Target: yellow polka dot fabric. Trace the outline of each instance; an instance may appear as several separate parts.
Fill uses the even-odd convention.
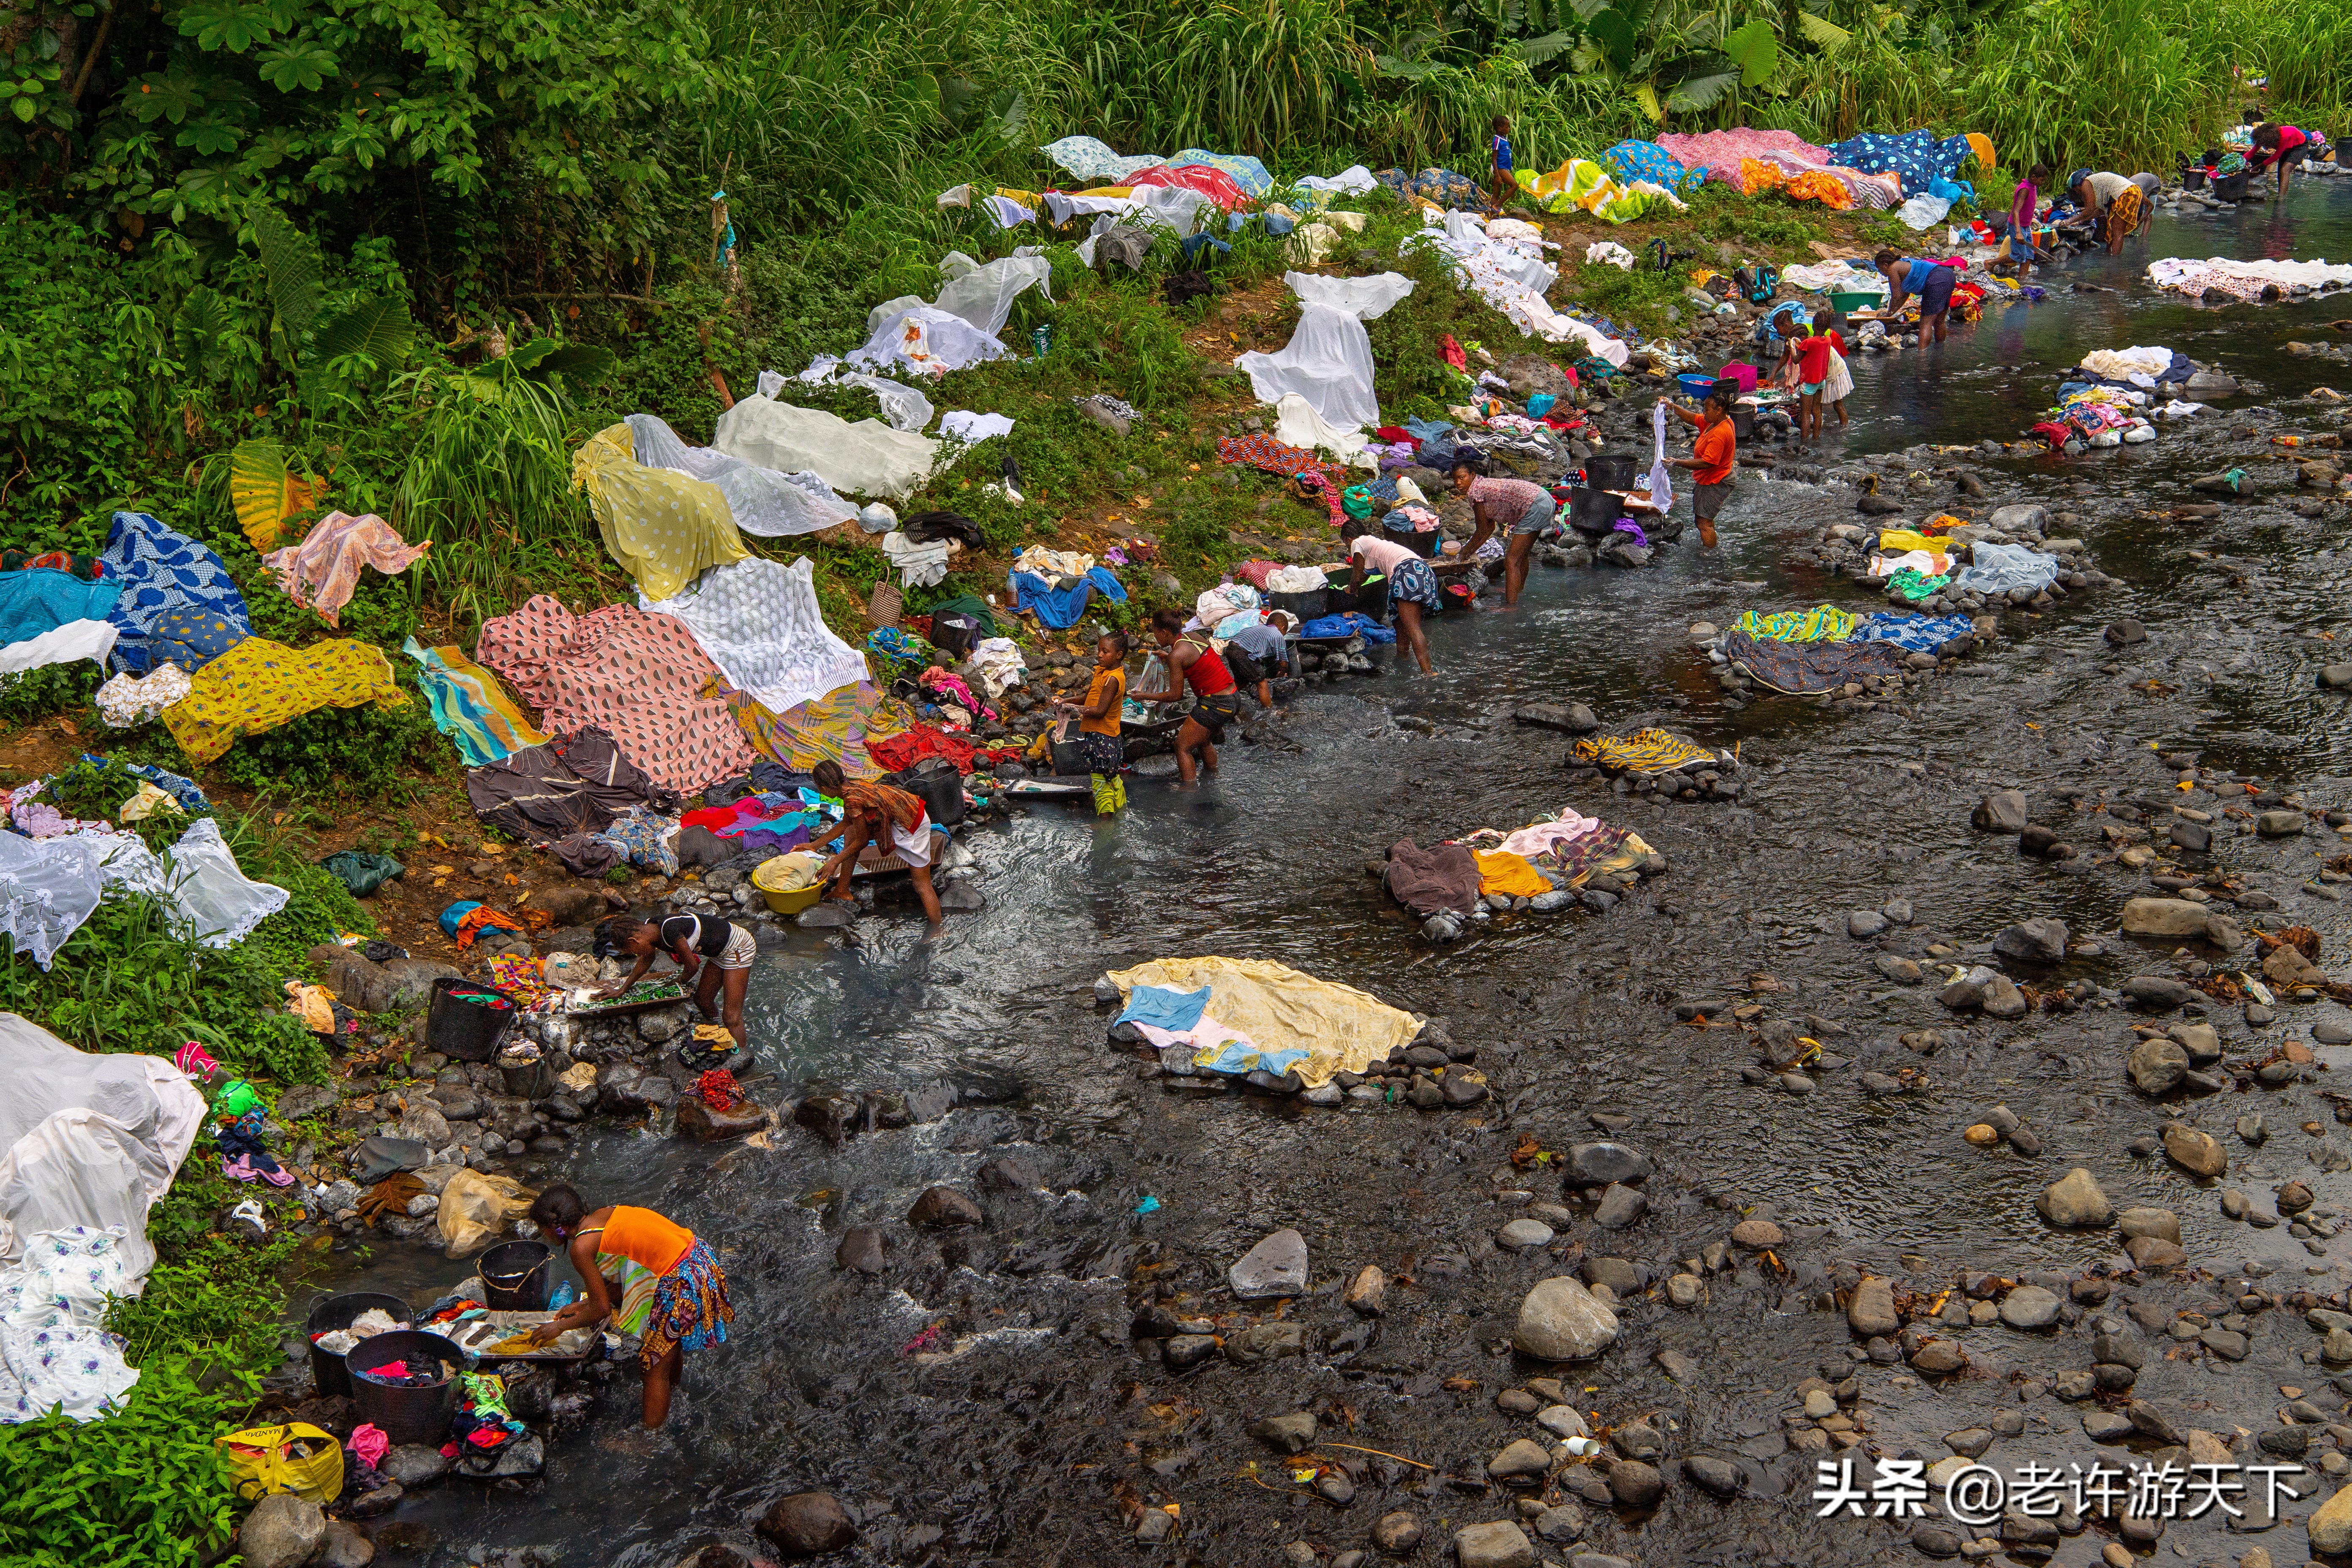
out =
[[[748,554],[725,497],[714,485],[675,470],[649,468],[635,461],[634,435],[625,422],[610,427],[586,442],[575,456],[572,482],[586,490],[604,541],[615,560],[634,577],[641,593],[652,600],[668,599],[686,590],[707,568],[744,559]]]
[[[370,700],[386,707],[404,703],[385,655],[378,647],[351,640],[326,640],[299,650],[254,636],[208,663],[192,678],[190,694],[163,711],[163,721],[190,760],[200,764],[215,759],[241,736],[260,734],[323,706],[352,707]]]

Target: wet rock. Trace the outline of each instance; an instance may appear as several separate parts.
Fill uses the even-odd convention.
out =
[[[1648,1210],[1648,1199],[1639,1189],[1613,1182],[1605,1191],[1593,1214],[1594,1224],[1608,1229],[1624,1229],[1637,1223]]]
[[[1266,1418],[1253,1425],[1249,1429],[1252,1436],[1283,1454],[1297,1454],[1313,1445],[1317,1435],[1317,1417],[1310,1412],[1301,1411]]]
[[[2069,932],[2065,921],[2053,918],[2030,920],[2007,928],[1997,935],[1992,943],[1995,952],[2015,961],[2037,963],[2055,963],[2064,959]]]
[[[2180,1085],[2189,1070],[2190,1059],[2185,1048],[2177,1041],[2161,1037],[2139,1039],[2126,1058],[2126,1070],[2136,1087],[2148,1095],[2160,1095]]]
[[[2181,1121],[2167,1123],[2162,1131],[2164,1152],[2174,1163],[2195,1174],[2207,1177],[2219,1176],[2226,1171],[2228,1162],[2226,1152],[2213,1137]]]
[[[2145,643],[2147,639],[2147,630],[2142,623],[2136,619],[2126,617],[2109,625],[2104,634],[2105,641],[2115,647],[2124,647]]]
[[[1305,1240],[1296,1229],[1285,1228],[1268,1235],[1228,1269],[1228,1279],[1235,1296],[1245,1300],[1304,1294],[1307,1285],[1308,1255]]]
[[[794,924],[801,929],[838,929],[855,926],[858,918],[856,906],[853,903],[827,900],[819,901],[800,911],[793,917]]]
[[[1658,1470],[1647,1462],[1622,1458],[1608,1468],[1608,1480],[1611,1493],[1620,1506],[1640,1510],[1654,1506],[1664,1497],[1666,1484]]]
[[[1535,1417],[1537,1424],[1563,1439],[1590,1436],[1590,1431],[1582,1417],[1572,1406],[1563,1404],[1553,1404],[1538,1412]]]
[[[1591,733],[1600,728],[1599,721],[1590,708],[1581,703],[1532,704],[1519,708],[1512,714],[1516,722],[1580,735]]]
[[[1697,1305],[1702,1299],[1704,1289],[1702,1282],[1693,1274],[1677,1272],[1669,1279],[1666,1289],[1669,1302],[1677,1308],[1690,1308]]]
[[[1487,1461],[1486,1472],[1489,1479],[1498,1484],[1509,1487],[1533,1488],[1540,1485],[1550,1468],[1549,1453],[1544,1447],[1529,1439],[1520,1438],[1511,1443]]]
[[[1872,940],[1884,933],[1888,928],[1888,922],[1883,915],[1874,910],[1856,910],[1850,913],[1847,919],[1847,930],[1849,936],[1857,940]]]
[[[2225,935],[2236,938],[2227,944],[2233,946],[2241,940],[2234,921],[2210,906],[2177,899],[2138,897],[2126,901],[2119,918],[2120,929],[2126,934],[2178,941],[2201,939],[2221,942]]]
[[[1551,1227],[1537,1220],[1522,1218],[1507,1223],[1496,1233],[1496,1243],[1509,1250],[1517,1251],[1549,1246],[1555,1235]]]
[[[1852,1331],[1866,1339],[1874,1336],[1892,1337],[1901,1330],[1901,1320],[1895,1309],[1891,1283],[1883,1278],[1870,1277],[1863,1279],[1853,1289],[1847,1307],[1847,1318]]]
[[[2183,982],[2167,977],[2148,975],[2136,975],[2126,980],[2120,988],[2126,998],[2155,1010],[2169,1010],[2178,1008],[2201,994]]]
[[[2352,662],[2326,665],[2318,672],[2317,684],[2322,689],[2339,689],[2352,687]]]
[[[2099,1409],[2085,1411],[2080,1421],[2084,1431],[2094,1442],[2105,1443],[2119,1441],[2130,1435],[2135,1429],[2129,1417],[2119,1413]]]
[[[2061,1301],[2054,1293],[2040,1286],[2023,1285],[2011,1291],[2000,1305],[2000,1319],[2011,1327],[2025,1330],[2044,1329],[2058,1321]]]
[[[2146,1237],[2156,1237],[2178,1244],[2182,1239],[2179,1217],[2170,1210],[2148,1206],[2136,1206],[2123,1211],[2116,1216],[2119,1233],[2126,1238]]]
[[[1217,1337],[1208,1334],[1184,1334],[1169,1337],[1162,1342],[1162,1362],[1171,1372],[1186,1371],[1214,1356],[1220,1348]]]
[[[2135,1400],[2128,1405],[2126,1413],[2136,1431],[2168,1446],[2185,1447],[2187,1441],[2184,1432],[2168,1413],[2146,1400]]]
[[[405,1495],[404,1490],[398,1483],[387,1481],[383,1486],[360,1495],[342,1506],[344,1513],[355,1519],[373,1519],[389,1512],[397,1506]]]
[[[1534,1548],[1517,1523],[1507,1521],[1466,1526],[1456,1532],[1453,1545],[1459,1568],[1533,1568],[1537,1561]]]
[[[2169,844],[2192,853],[2205,853],[2210,849],[2211,833],[2208,826],[2183,818],[2173,820],[2168,834]]]
[[[2303,832],[2307,819],[2303,812],[2288,809],[2273,809],[2261,812],[2256,818],[2256,831],[2263,837],[2282,837],[2298,836]]]
[[[1874,962],[1874,966],[1883,976],[1898,984],[1917,984],[1924,973],[1916,962],[1895,954],[1881,954]]]
[[[1932,1558],[1946,1559],[1958,1556],[1963,1544],[1962,1537],[1951,1528],[1937,1522],[1924,1521],[1913,1528],[1909,1540],[1912,1546],[1925,1555]]]
[[[1367,1265],[1358,1272],[1346,1291],[1345,1300],[1348,1305],[1359,1314],[1368,1317],[1380,1317],[1383,1312],[1387,1276],[1376,1266]]]
[[[1785,1237],[1780,1226],[1768,1220],[1748,1218],[1732,1226],[1730,1238],[1734,1245],[1744,1250],[1759,1252],[1777,1247],[1784,1244]]]
[[[1239,1364],[1250,1364],[1299,1355],[1304,1353],[1304,1326],[1297,1322],[1286,1321],[1258,1324],[1227,1335],[1223,1348],[1227,1360]]]
[[[787,1558],[808,1558],[847,1548],[857,1539],[855,1524],[845,1507],[829,1492],[815,1491],[786,1496],[771,1506],[755,1528]]]
[[[1692,1456],[1682,1460],[1683,1472],[1696,1485],[1717,1498],[1728,1499],[1738,1495],[1742,1486],[1741,1473],[1736,1466],[1721,1459],[1705,1456]]]
[[[1919,1372],[1934,1375],[1944,1375],[1962,1370],[1969,1364],[1969,1358],[1957,1343],[1948,1340],[1934,1339],[1925,1342],[1908,1356],[1909,1364]]]
[[[2021,791],[2002,790],[1990,793],[1982,797],[1971,816],[1971,825],[1980,830],[2009,834],[2021,834],[2027,825],[2028,799]]]
[[[439,1452],[438,1447],[403,1444],[393,1447],[387,1453],[384,1461],[378,1468],[390,1480],[411,1491],[437,1481],[448,1473],[451,1462]]]
[[[907,1217],[910,1224],[932,1226],[978,1226],[983,1223],[984,1216],[978,1204],[968,1195],[947,1186],[934,1186],[925,1190],[909,1208]]]
[[[1535,1531],[1543,1540],[1556,1543],[1574,1541],[1583,1533],[1588,1522],[1584,1510],[1572,1503],[1563,1503],[1539,1512],[1531,1522]]]
[[[1614,1313],[1596,1300],[1581,1283],[1565,1276],[1542,1280],[1523,1298],[1513,1335],[1513,1344],[1522,1352],[1544,1361],[1582,1360],[1597,1354],[1616,1338],[1620,1325]]]
[[[1409,1511],[1398,1510],[1383,1515],[1372,1527],[1371,1537],[1375,1546],[1384,1552],[1398,1556],[1410,1555],[1423,1539],[1423,1528],[1417,1517]]]
[[[2333,1555],[2352,1552],[2352,1486],[2337,1491],[2309,1518],[2306,1526],[2310,1548],[2315,1553]]]
[[[320,1546],[326,1534],[326,1521],[320,1505],[284,1491],[263,1498],[237,1531],[237,1545],[247,1568],[300,1568]]]
[[[874,1226],[856,1226],[845,1233],[836,1248],[835,1264],[837,1268],[877,1276],[885,1272],[887,1266],[882,1233]]]
[[[747,1100],[734,1109],[722,1111],[709,1105],[699,1094],[688,1093],[678,1098],[675,1120],[677,1134],[703,1143],[730,1141],[763,1130],[768,1122],[765,1108]]]
[[[1652,1162],[1640,1152],[1625,1144],[1609,1142],[1598,1142],[1572,1145],[1569,1152],[1569,1170],[1575,1183],[1587,1185],[1643,1181],[1653,1173]]]
[[[324,1538],[317,1552],[310,1560],[310,1568],[369,1568],[376,1555],[373,1543],[357,1530],[339,1520],[326,1521]]]

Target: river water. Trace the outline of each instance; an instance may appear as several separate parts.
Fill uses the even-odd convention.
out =
[[[2286,206],[2157,222],[2151,242],[2044,274],[2050,296],[1959,329],[1941,351],[1857,359],[1848,455],[2019,437],[2085,349],[2162,343],[2232,371],[2250,393],[2142,447],[2073,458],[1968,458],[2000,499],[2045,500],[2126,588],[2006,620],[2000,646],[1930,689],[1916,716],[1829,714],[1785,700],[1727,710],[1685,626],[1822,601],[1874,608],[1856,587],[1786,556],[1822,523],[1852,518],[1851,491],[1743,480],[1716,553],[1674,546],[1646,573],[1535,573],[1519,612],[1446,618],[1431,635],[1438,671],[1316,688],[1282,726],[1299,750],[1231,745],[1221,778],[1192,794],[1141,781],[1114,823],[1052,805],[969,836],[992,907],[929,936],[907,916],[787,937],[759,959],[747,1013],[767,1088],[961,1086],[967,1103],[943,1121],[827,1146],[789,1125],[764,1152],[598,1129],[560,1163],[590,1200],[658,1207],[721,1248],[738,1314],[734,1344],[700,1357],[665,1432],[637,1431],[634,1381],[618,1380],[587,1430],[552,1446],[546,1485],[509,1494],[448,1481],[395,1514],[435,1542],[382,1560],[455,1564],[534,1544],[562,1563],[666,1568],[705,1540],[734,1540],[782,1492],[830,1488],[868,1515],[864,1561],[1082,1564],[1130,1553],[1115,1498],[1126,1487],[1183,1502],[1186,1542],[1157,1559],[1278,1563],[1286,1541],[1350,1550],[1391,1507],[1423,1516],[1429,1562],[1455,1525],[1506,1516],[1506,1502],[1370,1474],[1339,1511],[1296,1494],[1245,1425],[1288,1408],[1349,1406],[1358,1443],[1463,1473],[1528,1428],[1492,1406],[1519,1296],[1557,1262],[1494,1252],[1491,1179],[1523,1131],[1560,1148],[1613,1110],[1658,1164],[1648,1221],[1590,1248],[1652,1261],[1691,1257],[1736,1218],[1714,1205],[1770,1203],[1799,1236],[1790,1277],[1721,1274],[1701,1311],[1639,1304],[1578,1402],[1616,1422],[1652,1413],[1675,1454],[1769,1438],[1797,1380],[1845,1359],[1843,1322],[1804,1305],[1833,1257],[1947,1283],[1961,1268],[2079,1269],[2113,1257],[2113,1237],[2060,1236],[2033,1216],[2032,1196],[2071,1163],[2088,1164],[2114,1200],[2176,1206],[2201,1266],[2255,1257],[2299,1280],[2311,1259],[2285,1234],[2229,1226],[2183,1173],[2122,1150],[2155,1121],[2120,1077],[2114,1014],[1955,1029],[1931,995],[1881,984],[1843,917],[1901,894],[1919,910],[1908,952],[1940,935],[1965,949],[2015,920],[2052,912],[2097,932],[2146,879],[2112,864],[2066,876],[1965,830],[1967,806],[1995,785],[2171,790],[2149,742],[2345,803],[2352,729],[2311,678],[2347,601],[2341,527],[2256,500],[2202,531],[2134,515],[2329,409],[2292,401],[2347,369],[2277,352],[2286,338],[2331,339],[2336,301],[2210,310],[2150,293],[2139,277],[2150,256],[2334,257],[2352,247],[2352,184],[2301,179]],[[1472,1113],[1324,1112],[1236,1098],[1182,1100],[1133,1077],[1088,993],[1103,970],[1190,952],[1272,959],[1450,1022],[1496,1084],[1498,1101]],[[1517,825],[1568,803],[1635,827],[1673,866],[1609,916],[1521,917],[1433,950],[1363,871],[1393,841]],[[1372,1261],[1416,1283],[1395,1290],[1374,1350],[1343,1373],[1324,1356],[1173,1378],[1124,1336],[1132,1270],[1150,1261],[1213,1310],[1225,1265],[1278,1225],[1307,1235],[1318,1289]],[[1724,1505],[1680,1484],[1654,1518],[1596,1521],[1589,1542],[1644,1564],[1918,1561],[1886,1526],[1812,1519],[1810,1464],[1750,1459],[1752,1498]],[[1661,721],[1762,767],[1748,806],[1659,806],[1562,783],[1563,738],[1510,722],[1519,704],[1586,700],[1612,731]],[[1802,1099],[1742,1084],[1739,1037],[1675,1026],[1671,1001],[1741,989],[1754,973],[1777,977],[1776,1016],[1826,1015],[1861,1065],[1927,1067],[1931,1092],[1874,1102],[1832,1075]],[[1013,1150],[1036,1161],[1055,1196],[991,1197],[987,1229],[941,1245],[896,1224],[918,1192]],[[2220,1373],[2153,1360],[2142,1384],[2257,1427],[2306,1331],[2278,1313],[2274,1347]],[[1874,1386],[1882,1429],[1932,1438],[2019,1399],[1997,1374],[1943,1391]],[[2004,1100],[2042,1132],[2045,1158],[1981,1157],[1957,1131]],[[446,1289],[459,1267],[392,1248],[337,1288]],[[894,1226],[887,1278],[836,1274],[838,1233],[861,1222]],[[2247,1158],[2249,1192],[2297,1170],[2339,1205],[2352,1190],[2300,1164],[2283,1137]],[[2027,1402],[2043,1458],[2088,1458],[2075,1411]],[[936,1323],[981,1341],[954,1362],[919,1367],[906,1347]],[[2126,614],[2155,637],[2110,674],[2100,630]],[[1328,1294],[1297,1311],[1321,1336],[1354,1321]],[[1949,1043],[1930,1058],[1893,1045],[1899,1031],[1946,1026]],[[1648,1358],[1667,1346],[1706,1370],[1684,1388]],[[2113,983],[2135,969],[2116,955],[2061,970]],[[2291,905],[2339,951],[2343,926]]]

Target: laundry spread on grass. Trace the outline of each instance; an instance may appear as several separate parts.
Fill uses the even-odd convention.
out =
[[[107,576],[121,584],[121,591],[107,618],[120,630],[110,656],[116,668],[141,674],[167,660],[192,673],[253,634],[247,605],[220,558],[205,545],[174,531],[146,512],[117,511],[101,558]]]
[[[301,715],[325,706],[350,708],[370,701],[385,708],[406,703],[382,649],[347,638],[322,641],[297,649],[264,638],[249,636],[194,672],[187,696],[163,710],[163,723],[186,755],[199,763],[213,761],[242,736],[262,734]]]
[[[430,542],[410,546],[384,520],[372,513],[357,517],[337,510],[321,519],[299,543],[271,552],[263,559],[289,599],[318,613],[331,627],[339,626],[339,614],[353,595],[362,569],[369,566],[388,576],[401,573],[426,553]]]
[[[572,473],[573,486],[585,490],[607,551],[635,581],[641,595],[662,600],[680,593],[707,568],[743,559],[746,554],[726,497],[712,484],[668,468],[649,468],[636,460],[635,432],[626,423],[614,425],[585,442],[575,455]]]
[[[805,468],[789,473],[763,468],[712,447],[688,446],[657,416],[640,414],[627,416],[637,462],[649,468],[673,470],[714,486],[723,497],[740,531],[767,537],[794,536],[844,524],[856,518],[857,509],[842,499],[820,476]]]

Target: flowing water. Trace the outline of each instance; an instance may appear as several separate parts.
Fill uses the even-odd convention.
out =
[[[2331,339],[2335,301],[2210,310],[2151,294],[2138,277],[2150,256],[2332,257],[2352,247],[2352,184],[2303,179],[2286,206],[2157,223],[2151,242],[2045,273],[2046,300],[1998,310],[1938,350],[1857,359],[1849,455],[2019,437],[2085,349],[2164,343],[2233,371],[2249,394],[2137,449],[2031,460],[1968,457],[1999,498],[2046,500],[2126,588],[2005,619],[2002,642],[1929,689],[1916,716],[1828,714],[1786,700],[1727,710],[1685,626],[1822,601],[1874,608],[1860,589],[1783,554],[1852,510],[1852,491],[1743,480],[1716,553],[1679,544],[1643,574],[1537,571],[1519,612],[1447,618],[1432,634],[1438,671],[1314,688],[1281,726],[1290,746],[1228,746],[1221,777],[1194,794],[1140,781],[1116,822],[1052,805],[970,835],[991,908],[928,937],[912,918],[867,919],[847,935],[793,931],[758,961],[747,1014],[767,1088],[961,1086],[965,1103],[941,1121],[825,1144],[788,1126],[771,1149],[713,1148],[600,1127],[559,1164],[591,1201],[650,1205],[714,1241],[733,1281],[735,1342],[698,1357],[667,1431],[637,1430],[634,1380],[616,1380],[589,1427],[552,1446],[545,1485],[504,1494],[452,1480],[401,1508],[435,1542],[385,1560],[454,1564],[533,1544],[562,1563],[666,1568],[704,1540],[736,1540],[777,1494],[826,1487],[866,1515],[866,1561],[1086,1564],[1131,1553],[1116,1500],[1129,1489],[1183,1502],[1184,1544],[1153,1555],[1221,1564],[1279,1563],[1286,1541],[1349,1550],[1390,1507],[1421,1512],[1431,1540],[1508,1509],[1377,1459],[1346,1511],[1301,1497],[1246,1424],[1296,1407],[1349,1408],[1357,1443],[1464,1474],[1528,1426],[1493,1408],[1518,1298],[1558,1262],[1495,1252],[1490,1187],[1522,1131],[1561,1148],[1608,1110],[1660,1166],[1640,1229],[1581,1236],[1591,1251],[1671,1261],[1724,1235],[1728,1203],[1777,1205],[1795,1274],[1722,1273],[1700,1311],[1636,1304],[1579,1405],[1671,1425],[1668,1453],[1736,1452],[1757,1496],[1725,1505],[1679,1483],[1654,1517],[1597,1521],[1590,1543],[1646,1564],[1913,1561],[1886,1526],[1813,1519],[1811,1462],[1771,1454],[1792,1384],[1846,1355],[1843,1322],[1806,1304],[1837,1256],[1930,1281],[1967,1268],[2083,1268],[2114,1257],[2112,1237],[2067,1237],[2040,1225],[2031,1200],[2071,1163],[2089,1164],[2116,1202],[2176,1206],[2200,1265],[2259,1257],[2302,1283],[2298,1244],[2226,1224],[2183,1173],[2122,1151],[2155,1121],[2118,1072],[2113,1013],[1958,1028],[1927,993],[1885,986],[1843,917],[1902,894],[1919,910],[1910,943],[1979,944],[2011,920],[2053,912],[2095,933],[2146,879],[2112,864],[2064,875],[1966,831],[1967,807],[1994,785],[2170,792],[2150,741],[2345,804],[2352,730],[2311,677],[2346,602],[2340,529],[2259,500],[2201,531],[2134,515],[2329,408],[2293,403],[2344,368],[2276,352],[2288,338]],[[1275,960],[1450,1022],[1496,1083],[1498,1100],[1472,1112],[1328,1111],[1236,1097],[1193,1101],[1137,1079],[1090,1001],[1097,973],[1155,956],[1209,952]],[[1609,916],[1508,917],[1445,949],[1423,942],[1363,870],[1393,842],[1519,824],[1567,803],[1635,827],[1673,866]],[[1308,1237],[1318,1288],[1373,1261],[1402,1277],[1373,1341],[1347,1357],[1320,1346],[1356,1321],[1329,1292],[1299,1303],[1306,1358],[1175,1378],[1123,1332],[1139,1268],[1221,1312],[1222,1270],[1267,1230],[1287,1224]],[[1522,702],[1584,700],[1612,731],[1662,721],[1761,766],[1747,805],[1663,806],[1561,781],[1562,738],[1509,721]],[[1740,1037],[1675,1025],[1670,1002],[1743,987],[1752,973],[1777,977],[1774,1016],[1826,1016],[1855,1064],[1805,1098],[1748,1087]],[[917,1193],[1014,1150],[1037,1162],[1054,1195],[989,1196],[990,1226],[941,1243],[897,1223]],[[2255,1359],[2217,1373],[2152,1360],[2142,1384],[2261,1426],[2270,1387],[2309,1334],[2274,1313]],[[1996,1373],[1935,1394],[1880,1379],[1868,1396],[1882,1431],[1932,1439],[2018,1397]],[[2042,1132],[2043,1159],[1979,1155],[1956,1133],[2001,1100]],[[464,1270],[396,1247],[335,1284],[431,1293]],[[877,1281],[835,1271],[838,1233],[861,1222],[892,1226],[891,1271]],[[2352,1189],[2302,1167],[2284,1128],[2242,1178],[2250,1191],[2298,1169],[2336,1204]],[[2028,1403],[2043,1458],[2088,1458],[2074,1409]],[[1931,1092],[1872,1101],[1850,1081],[1868,1064],[1926,1066]],[[918,1365],[908,1346],[936,1323],[978,1342],[955,1361]],[[2101,628],[2127,613],[2155,637],[2109,674]],[[1893,1044],[1899,1031],[1944,1026],[1950,1043],[1928,1058]],[[1686,1388],[1648,1359],[1669,1346],[1704,1368]],[[2122,953],[2061,970],[2113,983],[2135,969]]]

